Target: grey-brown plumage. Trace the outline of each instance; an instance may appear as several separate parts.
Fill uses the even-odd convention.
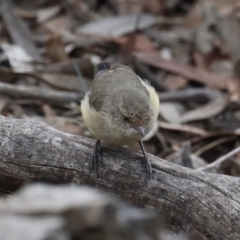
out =
[[[109,105],[116,101],[118,99],[122,97],[127,98],[130,102],[135,103],[137,99],[134,98],[138,95],[140,91],[141,93],[140,97],[136,97],[139,99],[143,98],[148,101],[149,97],[149,93],[140,81],[138,76],[129,68],[125,66],[121,65],[116,65],[118,66],[114,66],[106,71],[100,71],[93,82],[91,89],[91,92],[89,98],[90,105],[97,111],[105,110],[108,109]],[[113,93],[109,97],[109,92]],[[121,96],[124,92],[126,96]],[[109,99],[113,100],[113,102],[110,102]],[[101,101],[98,100],[101,99]],[[116,85],[117,82],[117,87]],[[130,94],[135,94],[133,95]]]
[[[110,144],[121,145],[127,145],[135,141],[140,141],[141,148],[143,148],[141,140],[153,127],[159,113],[159,101],[158,96],[153,88],[147,83],[141,80],[131,69],[124,65],[107,63],[101,65],[100,69],[102,69],[95,78],[92,84],[90,92],[86,94],[85,98],[81,105],[82,112],[85,123],[94,136],[100,140]],[[143,149],[148,167],[148,173],[150,170],[150,165],[147,159],[147,155]],[[99,140],[97,145],[100,145]]]

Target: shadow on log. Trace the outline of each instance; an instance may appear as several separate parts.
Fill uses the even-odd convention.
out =
[[[0,191],[4,192],[15,190],[24,183],[34,181],[61,183],[86,184],[113,192],[139,206],[167,211],[169,215],[167,222],[168,229],[175,232],[187,232],[191,239],[201,240],[210,239],[223,240],[230,239],[240,239],[240,179],[232,177],[201,172],[182,167],[152,156],[149,157],[153,168],[153,178],[148,187],[144,184],[144,179],[141,175],[141,161],[142,153],[128,149],[107,146],[103,145],[103,160],[105,165],[99,169],[99,179],[89,175],[88,162],[91,156],[95,141],[61,132],[40,122],[36,122],[29,120],[19,120],[0,117],[0,142],[1,146],[0,157]]]

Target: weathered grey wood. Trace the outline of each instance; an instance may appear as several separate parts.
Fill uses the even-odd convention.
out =
[[[170,213],[168,220],[168,227],[174,231],[187,231],[193,239],[214,239],[219,240],[234,239],[240,239],[240,178],[205,173],[182,167],[152,156],[149,157],[153,167],[153,178],[148,187],[144,185],[144,180],[141,176],[140,162],[142,154],[133,150],[103,145],[103,159],[105,166],[101,167],[99,173],[99,179],[89,175],[88,168],[88,162],[91,156],[95,141],[61,132],[40,122],[36,122],[29,120],[19,120],[0,117],[0,187],[3,191],[15,189],[23,183],[35,180],[47,182],[86,184],[98,187],[117,194],[135,204],[146,207],[163,209]]]

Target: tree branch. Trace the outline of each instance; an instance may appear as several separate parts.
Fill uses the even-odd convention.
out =
[[[153,168],[153,179],[148,187],[144,183],[144,177],[141,177],[141,163],[142,153],[128,149],[103,145],[103,160],[105,165],[99,169],[99,179],[89,175],[88,162],[93,151],[94,141],[89,139],[61,132],[40,122],[36,122],[29,120],[19,120],[0,117],[0,142],[1,146],[0,157],[0,190],[7,191],[16,189],[23,183],[31,181],[42,181],[46,182],[86,184],[99,187],[108,191],[117,193],[131,202],[141,206],[166,210],[171,215],[168,219],[168,228],[174,231],[184,231],[190,234],[190,238],[223,240],[228,239],[240,239],[240,179],[232,177],[201,172],[182,167],[152,156],[149,157]]]

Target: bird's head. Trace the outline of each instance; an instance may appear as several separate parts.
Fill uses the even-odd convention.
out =
[[[124,131],[140,135],[143,137],[148,133],[146,131],[153,116],[151,107],[148,96],[144,93],[139,92],[129,91],[125,89],[124,91],[119,91],[116,97],[118,101],[112,103],[112,111],[113,121],[120,126]]]

